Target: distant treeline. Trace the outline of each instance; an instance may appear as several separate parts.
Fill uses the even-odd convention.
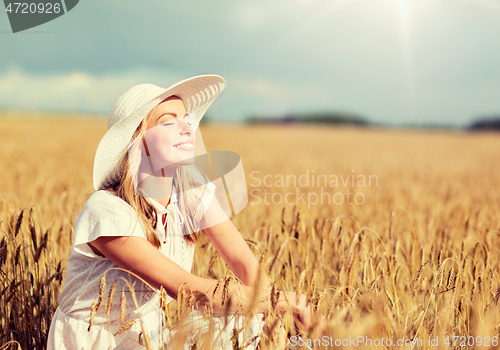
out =
[[[487,130],[500,131],[500,116],[496,117],[493,117],[489,118],[479,119],[470,124],[466,129],[474,131]]]
[[[245,120],[249,124],[298,124],[313,123],[339,125],[375,126],[396,126],[392,124],[372,123],[360,116],[346,113],[324,112],[326,113],[294,114],[289,114],[281,116],[254,116]],[[478,119],[465,127],[466,130],[475,131],[489,130],[494,131],[500,131],[500,115],[495,117],[483,118]],[[398,127],[420,128],[429,129],[456,129],[457,126],[442,124],[402,124]]]
[[[327,112],[323,113],[297,114],[289,114],[277,117],[261,116],[254,116],[247,119],[246,122],[250,124],[273,123],[281,124],[304,123],[316,123],[333,124],[356,125],[360,126],[369,125],[369,122],[365,119],[359,116],[345,113],[330,113]]]

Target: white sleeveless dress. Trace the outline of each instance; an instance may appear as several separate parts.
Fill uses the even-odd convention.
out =
[[[59,305],[53,317],[50,327],[47,350],[108,349],[146,349],[144,333],[148,335],[151,349],[172,348],[170,341],[172,333],[165,324],[165,316],[159,305],[160,298],[157,293],[138,279],[117,267],[110,259],[96,255],[87,243],[101,236],[134,236],[146,238],[145,232],[135,211],[124,201],[110,192],[101,190],[94,193],[86,203],[82,211],[75,220],[74,240],[68,262],[64,286],[59,299]],[[193,261],[194,247],[187,244],[182,237],[180,228],[183,218],[177,206],[176,192],[171,194],[171,201],[167,208],[153,200],[149,199],[156,209],[159,220],[156,232],[161,242],[160,252],[190,273]],[[234,316],[226,321],[223,317],[213,319],[216,331],[213,340],[213,349],[233,349],[233,328],[243,328],[244,316]],[[261,315],[256,315],[250,321],[244,335],[240,333],[238,341],[240,345],[247,344],[249,349],[257,346],[262,329]],[[200,200],[201,211],[205,212],[214,197],[215,184],[209,182]],[[202,332],[204,325],[207,330],[209,325],[200,312],[194,311],[189,318]],[[96,302],[100,285],[103,289],[102,300],[90,325],[91,306]],[[167,213],[167,237],[160,218]],[[114,295],[110,300],[110,292],[112,284],[116,282]],[[106,273],[105,285],[100,278]],[[190,344],[186,341],[184,348],[189,350]],[[168,303],[173,299],[167,297]],[[124,297],[125,303],[120,302]]]

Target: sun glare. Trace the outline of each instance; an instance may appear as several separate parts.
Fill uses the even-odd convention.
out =
[[[416,0],[379,0],[377,3],[379,11],[373,12],[373,16],[377,16],[378,20],[385,20],[394,21],[397,33],[393,33],[398,37],[400,57],[402,70],[402,82],[405,95],[408,117],[415,118],[416,108],[412,52],[413,51],[411,26],[412,22],[412,14]],[[330,20],[334,17],[336,12],[350,5],[360,7],[372,0],[338,0],[328,3],[326,6],[318,7],[312,16],[309,16],[286,35],[276,47],[277,48],[291,44],[304,33],[310,31],[316,27],[322,22]]]
[[[407,13],[409,7],[410,1],[411,0],[394,0],[400,11],[400,12],[405,13]]]
[[[411,12],[412,0],[393,0],[396,7],[397,7],[398,17],[397,19],[401,41],[402,58],[404,70],[404,78],[406,94],[406,98],[408,113],[411,118],[415,118],[415,98],[413,70],[412,56],[411,33],[410,29],[411,25],[411,20],[410,16]]]

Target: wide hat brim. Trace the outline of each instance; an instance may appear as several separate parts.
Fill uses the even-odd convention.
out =
[[[148,98],[142,106],[111,126],[102,138],[97,148],[94,159],[93,176],[93,184],[94,190],[98,190],[102,183],[107,177],[116,165],[120,157],[129,145],[132,137],[139,124],[155,106],[168,97],[174,95],[179,96],[182,100],[186,108],[188,114],[195,115],[199,123],[208,108],[225,87],[226,83],[224,79],[217,75],[200,75],[179,82],[165,89],[158,88],[158,95],[152,99]]]

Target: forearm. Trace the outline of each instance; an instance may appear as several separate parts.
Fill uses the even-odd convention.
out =
[[[235,266],[230,267],[233,272],[237,278],[241,280],[244,285],[254,287],[265,288],[270,290],[271,286],[268,278],[264,271],[261,271],[261,267],[256,259],[252,255],[252,259],[246,263],[240,263]]]
[[[195,308],[202,308],[208,306],[212,309],[215,314],[225,313],[225,312],[246,314],[251,310],[258,312],[264,312],[268,310],[269,306],[269,296],[271,291],[270,287],[265,287],[255,288],[250,286],[242,285],[233,281],[220,281],[212,279],[197,277],[195,283],[189,286],[185,289],[186,293],[190,296]],[[197,298],[197,293],[203,293],[204,297]]]
[[[287,310],[291,310],[295,314],[300,312],[308,303],[305,295],[292,292],[273,290],[269,283],[262,285],[258,288],[239,284],[233,281],[225,282],[212,279],[197,277],[199,285],[194,288],[189,289],[190,293],[200,292],[206,295],[205,303],[209,302],[215,312],[222,310],[228,310],[232,312],[239,312],[246,313],[252,308],[258,312],[266,312],[271,308],[280,314],[284,314]],[[267,280],[266,274],[261,274]]]
[[[246,286],[255,286],[257,281],[259,285],[270,286],[266,276],[262,276],[259,270],[259,263],[238,230],[229,219],[216,225],[206,225],[203,230],[220,255],[237,278]],[[206,216],[210,217],[209,213],[213,210],[217,211],[218,205],[214,202],[207,212]]]
[[[234,312],[240,310],[245,312],[254,306],[259,313],[267,310],[271,293],[271,288],[266,275],[259,272],[259,265],[254,257],[246,261],[254,262],[246,267],[240,275],[244,278],[247,285],[240,285],[232,281],[225,286],[224,282],[197,276],[189,273],[166,257],[143,238],[133,237],[101,237],[91,243],[95,247],[118,266],[139,276],[154,288],[159,289],[163,287],[169,296],[178,300],[178,292],[184,285],[184,291],[190,296],[199,293],[205,294],[209,303],[214,310],[225,310],[228,306],[227,302],[231,301],[228,309]],[[280,298],[280,308],[283,304],[283,294]],[[259,284],[255,283],[259,277]],[[242,263],[237,266],[244,266]]]

